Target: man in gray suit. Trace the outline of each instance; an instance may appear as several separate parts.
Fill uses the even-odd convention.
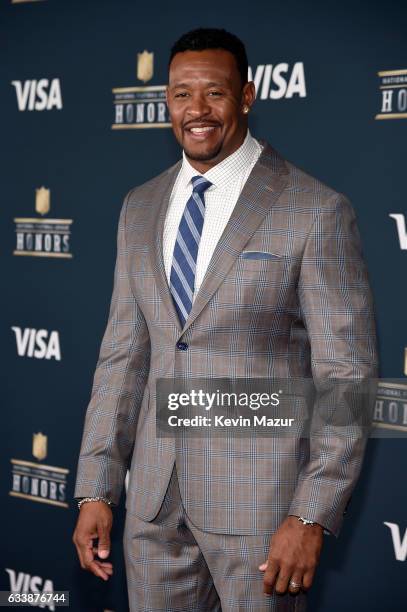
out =
[[[248,64],[242,41],[223,30],[200,29],[182,36],[171,51],[167,97],[174,133],[183,150],[183,160],[127,195],[120,214],[113,296],[85,421],[74,496],[82,502],[74,537],[82,567],[107,580],[114,570],[108,561],[112,515],[110,505],[118,504],[129,468],[124,545],[130,608],[137,611],[221,610],[304,610],[321,550],[324,530],[338,536],[344,513],[360,471],[367,435],[353,428],[353,435],[329,435],[323,427],[321,435],[276,437],[156,436],[157,378],[312,378],[317,387],[329,379],[364,381],[376,375],[377,362],[373,306],[354,213],[348,199],[283,159],[268,143],[254,139],[248,129],[248,116],[255,99],[254,83],[247,82]]]

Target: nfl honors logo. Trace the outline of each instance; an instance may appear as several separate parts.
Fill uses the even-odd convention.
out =
[[[171,127],[166,101],[165,93],[166,85],[144,85],[153,78],[154,72],[154,54],[145,50],[137,55],[137,67],[136,74],[139,81],[143,82],[144,86],[125,87],[113,89],[114,101],[114,122],[111,129],[158,128],[166,128]]]
[[[65,508],[70,507],[66,500],[66,490],[68,469],[44,464],[40,463],[47,457],[48,449],[48,437],[41,432],[33,433],[32,444],[32,454],[37,462],[11,458],[12,470],[12,485],[9,495],[15,497],[48,504]]]
[[[375,117],[376,120],[392,119],[407,119],[407,69],[393,70],[382,71],[378,73],[380,80],[381,104],[380,112]]]
[[[375,406],[373,416],[373,427],[407,433],[407,384],[402,380],[387,381],[381,380],[378,385]]]
[[[59,258],[72,258],[73,256],[70,251],[70,240],[72,219],[30,218],[15,218],[14,221],[16,225],[16,248],[12,254],[22,256],[35,256]],[[51,197],[50,190],[43,186],[35,190],[35,212],[42,216],[46,215],[50,212],[51,204]]]

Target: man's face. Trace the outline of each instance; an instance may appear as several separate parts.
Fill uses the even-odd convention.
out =
[[[212,49],[201,51],[187,51],[176,54],[170,64],[169,77],[169,84],[167,88],[167,102],[175,136],[194,167],[203,173],[230,155],[242,144],[247,132],[247,115],[243,110],[245,106],[250,108],[255,98],[254,83],[247,83],[242,87],[241,79],[234,56],[228,51],[221,49]]]

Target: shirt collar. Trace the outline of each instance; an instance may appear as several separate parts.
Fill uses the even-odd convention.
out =
[[[202,175],[213,184],[216,188],[226,189],[238,178],[240,174],[246,170],[257,150],[257,143],[248,130],[245,139],[241,146],[233,153]],[[180,175],[180,181],[183,188],[187,188],[190,184],[191,178],[200,174],[196,169],[192,167],[183,150],[183,160]],[[212,185],[209,189],[213,189]]]

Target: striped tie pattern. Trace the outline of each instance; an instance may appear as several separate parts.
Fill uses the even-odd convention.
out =
[[[192,178],[193,191],[185,207],[178,231],[173,256],[170,278],[170,289],[174,304],[183,327],[192,307],[195,279],[197,257],[204,219],[205,209],[204,193],[212,183],[199,175]]]

